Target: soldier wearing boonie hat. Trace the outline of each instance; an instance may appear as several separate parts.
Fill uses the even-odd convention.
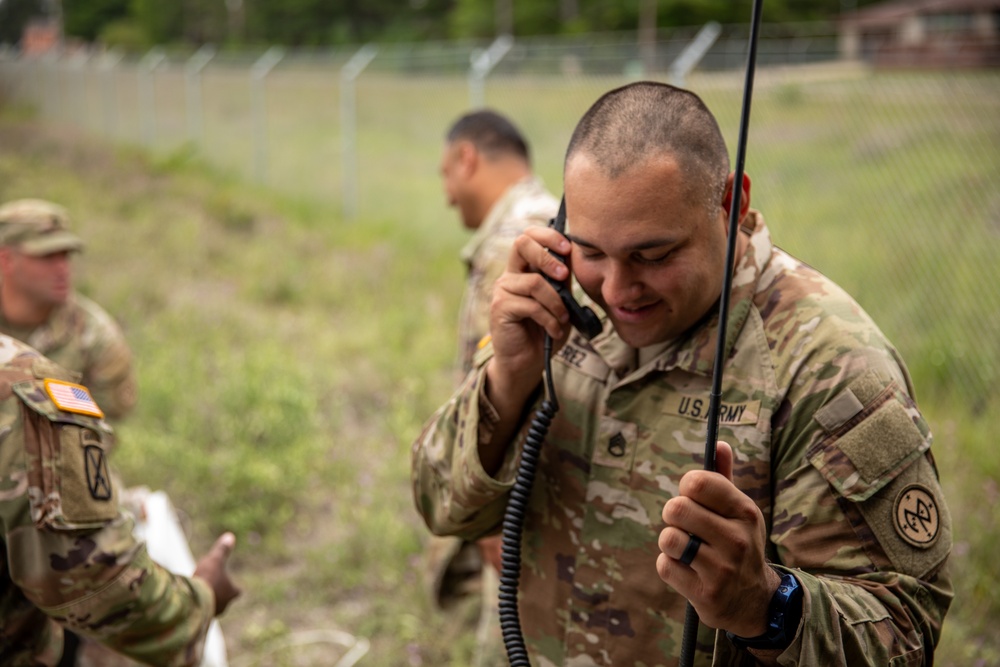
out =
[[[82,251],[85,242],[71,230],[71,217],[63,206],[42,199],[26,198],[0,204],[0,332],[27,343],[63,367],[80,374],[82,383],[89,387],[110,419],[121,419],[134,407],[137,392],[131,352],[117,323],[103,308],[74,291],[68,254]]]

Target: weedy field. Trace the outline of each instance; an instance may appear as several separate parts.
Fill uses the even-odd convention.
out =
[[[346,222],[335,203],[247,184],[242,178],[201,163],[189,149],[151,155],[104,145],[10,107],[0,114],[0,200],[37,195],[69,206],[89,247],[79,260],[78,285],[120,319],[136,355],[142,391],[138,410],[121,428],[115,460],[127,483],[166,489],[185,516],[194,551],[201,552],[224,529],[238,534],[234,571],[246,593],[222,617],[231,665],[330,665],[341,652],[337,631],[371,642],[359,665],[469,665],[473,641],[428,605],[420,564],[425,530],[411,503],[408,448],[424,420],[448,396],[454,379],[455,325],[463,275],[456,253],[465,239],[453,213],[445,209],[436,179],[437,150],[444,125],[417,128],[378,135],[385,175],[362,188],[372,212]],[[818,87],[785,83],[761,90],[763,112],[755,121],[749,173],[755,177],[755,203],[763,209],[780,244],[827,272],[854,293],[902,350],[910,366],[921,404],[935,432],[935,452],[955,522],[953,569],[957,590],[936,663],[947,666],[990,665],[1000,661],[1000,595],[995,586],[1000,465],[988,427],[998,410],[1000,209],[995,183],[1000,171],[997,112],[996,76],[926,77],[915,90],[903,75],[860,90],[848,82]],[[569,127],[539,137],[540,170],[554,190],[559,188],[558,161]],[[712,94],[726,129],[734,125],[739,95],[725,89]],[[530,137],[549,127],[536,118],[525,123]],[[518,105],[499,96],[495,105],[516,115]],[[845,113],[860,104],[870,111],[864,119]]]

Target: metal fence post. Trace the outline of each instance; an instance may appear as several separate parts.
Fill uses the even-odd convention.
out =
[[[254,155],[254,176],[257,181],[262,183],[266,181],[267,165],[267,150],[268,146],[266,104],[266,84],[265,79],[268,74],[281,60],[284,56],[284,50],[279,47],[271,47],[254,63],[251,69],[251,79],[253,91],[254,141],[255,150]]]
[[[201,144],[203,136],[202,91],[201,73],[215,55],[215,49],[212,45],[204,44],[190,57],[185,66],[185,82],[187,121],[189,140],[196,145]]]
[[[376,56],[379,49],[370,44],[366,44],[355,53],[341,69],[340,76],[341,138],[342,146],[342,183],[343,215],[345,219],[354,219],[358,211],[358,171],[355,84],[357,78]]]
[[[45,86],[43,110],[42,116],[51,119],[57,118],[58,114],[60,97],[59,92],[59,54],[54,51],[43,56],[45,64]]]
[[[154,47],[141,58],[137,71],[139,88],[139,108],[142,143],[148,147],[152,146],[154,140],[156,119],[155,106],[155,91],[154,70],[167,58],[160,47]]]
[[[495,39],[487,49],[473,53],[470,58],[471,64],[468,77],[470,108],[479,108],[485,105],[485,80],[488,75],[512,48],[514,41],[510,35],[501,35]]]
[[[677,86],[684,86],[686,77],[697,65],[716,41],[721,31],[721,27],[718,23],[713,21],[705,24],[699,31],[693,40],[687,45],[670,66],[669,73],[671,83]]]
[[[117,115],[118,102],[116,80],[117,76],[116,67],[123,57],[122,53],[115,51],[109,51],[102,56],[99,68],[103,73],[103,85],[104,91],[103,98],[104,124],[105,132],[108,137],[114,137],[116,133]]]
[[[69,120],[76,123],[82,129],[87,129],[88,121],[88,113],[86,75],[85,70],[88,63],[91,59],[91,53],[84,51],[72,56],[69,62],[67,70],[71,77],[72,81],[67,83],[67,89],[69,89],[69,83],[75,84],[73,94],[76,99],[75,109],[78,115],[74,118],[73,110],[69,110]]]

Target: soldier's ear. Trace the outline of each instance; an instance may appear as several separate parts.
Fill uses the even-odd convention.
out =
[[[744,172],[739,205],[740,205],[739,220],[741,224],[749,210],[750,202],[751,178]],[[731,172],[727,178],[725,191],[723,198],[722,206],[726,213],[727,217],[731,214],[731,210],[733,197],[733,188],[735,177],[735,172]]]
[[[462,140],[457,147],[457,152],[458,164],[462,174],[467,178],[472,176],[477,170],[479,165],[480,155],[475,145],[471,141]]]

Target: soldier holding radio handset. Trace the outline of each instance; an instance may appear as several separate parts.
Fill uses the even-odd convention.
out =
[[[712,115],[695,94],[663,84],[640,82],[607,93],[583,116],[570,141],[564,169],[567,236],[551,228],[532,228],[519,238],[493,294],[490,345],[482,350],[463,386],[430,420],[413,447],[414,491],[418,509],[433,532],[471,538],[495,531],[504,513],[532,407],[541,399],[545,332],[556,341],[552,380],[562,408],[549,427],[526,514],[519,608],[528,648],[536,663],[614,665],[677,664],[687,600],[702,618],[695,664],[777,664],[884,665],[895,659],[930,663],[952,593],[947,563],[951,542],[950,521],[929,451],[931,434],[915,403],[905,364],[866,313],[832,281],[774,246],[761,214],[749,208],[750,179],[734,184],[724,140]],[[707,421],[691,407],[709,396],[727,239],[727,221],[734,187],[742,190],[723,383],[717,473],[701,470]],[[604,326],[592,341],[571,327],[565,302],[547,280],[568,281],[571,274]]]

